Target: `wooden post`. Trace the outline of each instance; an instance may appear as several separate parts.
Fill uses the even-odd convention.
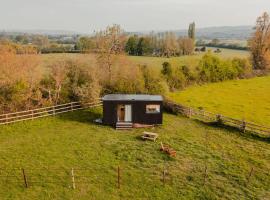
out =
[[[33,110],[31,111],[32,115],[32,121],[34,117],[34,111]]]
[[[205,185],[207,177],[207,165],[205,165],[204,176],[204,185]]]
[[[72,185],[73,189],[76,189],[75,182],[74,174],[74,170],[73,167],[71,171],[72,179]]]
[[[254,169],[253,167],[252,167],[248,177],[247,180],[247,184],[248,184],[253,173]]]
[[[117,181],[118,185],[118,189],[120,189],[120,177],[121,179],[120,175],[121,177],[120,170],[120,166],[118,166],[117,170],[118,174],[118,178]]]
[[[22,169],[22,173],[24,182],[26,188],[28,188],[28,184],[26,176],[25,171],[26,170]]]
[[[5,118],[6,124],[8,121],[8,113],[7,115],[6,113]]]
[[[73,113],[73,102],[71,102],[71,110]]]
[[[53,115],[57,114],[55,112],[55,106],[53,106]]]
[[[216,116],[216,121],[218,124],[222,124],[222,121],[221,116],[222,115],[218,114]]]
[[[244,132],[245,134],[246,128],[246,123],[244,119],[242,122],[242,128],[241,126],[242,132]]]
[[[165,186],[165,182],[166,174],[165,167],[163,167],[163,171],[162,176],[163,185]]]

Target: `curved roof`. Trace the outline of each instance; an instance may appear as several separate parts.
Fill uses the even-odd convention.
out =
[[[160,95],[154,95],[136,94],[108,94],[110,95],[106,95],[101,99],[104,101],[163,101],[163,97]]]

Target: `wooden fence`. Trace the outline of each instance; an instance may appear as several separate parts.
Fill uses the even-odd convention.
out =
[[[64,104],[47,107],[34,109],[32,110],[23,111],[11,113],[3,114],[0,115],[0,125],[8,124],[22,121],[31,120],[44,117],[51,116],[67,112],[83,109],[93,107],[101,106],[102,104],[101,99],[99,99],[89,103],[73,102]]]
[[[265,135],[270,136],[270,127],[260,125],[242,120],[232,118],[210,112],[204,110],[191,108],[175,103],[171,101],[166,101],[164,104],[165,109],[170,112],[184,115],[190,118],[195,118],[202,121],[207,122],[214,122],[226,125],[237,128],[244,132],[249,131]],[[72,111],[88,108],[100,106],[102,105],[101,98],[89,103],[74,102],[58,105],[47,107],[30,110],[11,113],[3,114],[0,115],[0,125],[8,124],[12,123],[50,116]]]
[[[177,114],[181,114],[190,118],[194,118],[205,122],[214,122],[218,124],[225,125],[237,128],[244,132],[248,131],[269,136],[270,136],[270,127],[260,125],[242,120],[232,118],[224,116],[220,114],[217,114],[200,109],[196,109],[188,107],[175,103],[171,101],[166,101],[164,106],[167,111]]]

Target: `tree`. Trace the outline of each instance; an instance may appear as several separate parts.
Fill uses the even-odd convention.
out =
[[[264,70],[266,69],[270,69],[270,19],[269,14],[265,12],[262,16],[258,17],[255,28],[255,32],[249,42],[250,49],[251,53],[251,56],[253,64],[253,68],[256,69]]]
[[[32,42],[32,43],[38,47],[39,49],[40,50],[44,48],[47,48],[48,47],[50,43],[48,38],[47,36],[39,35],[35,35],[34,37],[33,35]]]
[[[16,50],[13,45],[8,44],[0,45],[0,112],[9,112],[24,109],[28,109],[35,105],[39,104],[40,100],[40,94],[38,88],[38,84],[41,78],[40,64],[40,60],[38,55],[16,55]]]
[[[144,55],[153,53],[153,49],[151,47],[151,39],[148,37],[141,37],[139,40],[137,47],[137,55],[141,56]]]
[[[98,55],[97,59],[98,61],[99,66],[104,69],[104,73],[105,73],[109,74],[107,78],[109,83],[111,83],[112,79],[112,69],[113,65],[117,60],[119,58],[118,55],[120,55],[124,53],[124,51],[126,39],[124,32],[119,25],[114,25],[106,28],[106,30],[98,32],[95,37],[97,45]]]
[[[89,52],[89,51],[94,49],[95,48],[95,44],[92,38],[88,37],[80,37],[76,45],[76,49],[77,49],[83,52]]]
[[[48,99],[50,104],[57,104],[65,101],[63,96],[65,96],[64,93],[65,93],[64,86],[67,80],[68,64],[69,63],[65,60],[60,60],[62,61],[57,61],[50,65],[49,67],[50,71],[48,76],[44,77],[41,82],[40,87],[42,91],[44,96]]]
[[[169,57],[174,56],[177,54],[177,40],[176,35],[172,32],[166,32],[161,40],[161,48],[163,56]]]
[[[141,66],[141,70],[143,74],[145,86],[145,92],[149,94],[159,94],[164,95],[169,91],[167,83],[164,81],[162,79],[157,72],[157,71],[144,65],[145,66]]]
[[[138,37],[135,35],[130,37],[129,38],[125,46],[125,51],[130,55],[137,55],[137,49],[138,41]]]
[[[190,38],[194,41],[195,41],[195,22],[194,22],[190,24],[189,23],[188,36]]]
[[[199,63],[200,73],[200,77],[201,81],[206,82],[216,82],[233,79],[239,76],[238,72],[239,73],[236,67],[234,66],[233,65],[231,60],[223,60],[216,56],[214,56],[211,52],[207,52],[202,58]]]
[[[161,73],[168,78],[170,78],[172,75],[172,68],[170,63],[169,62],[165,62],[161,65],[163,66]]]
[[[96,71],[94,67],[86,67],[85,64],[77,60],[78,61],[69,61],[68,66],[67,78],[68,78],[67,84],[69,99],[71,101],[76,101],[87,102],[92,101],[98,98],[100,94],[101,88],[99,84],[98,75],[97,77]]]
[[[212,40],[210,44],[215,45],[215,46],[219,44],[220,43],[219,39],[216,38]]]
[[[26,44],[30,43],[29,42],[29,40],[27,36],[28,35],[23,34],[25,35],[18,35],[15,37],[15,41],[19,43]]]
[[[182,37],[181,39],[181,37],[176,41],[178,42],[179,54],[182,55],[188,55],[192,54],[195,46],[194,45],[194,41],[191,39],[187,37]]]

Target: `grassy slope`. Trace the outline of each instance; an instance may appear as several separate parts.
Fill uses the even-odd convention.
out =
[[[0,199],[78,199],[82,200],[95,199],[148,199],[250,199],[267,199],[270,195],[269,185],[270,157],[270,146],[269,141],[247,135],[242,135],[236,131],[216,128],[188,119],[167,114],[164,114],[164,126],[150,130],[159,133],[160,137],[159,141],[170,144],[177,152],[177,159],[170,159],[159,151],[159,143],[145,142],[138,139],[144,129],[125,131],[117,131],[109,127],[92,124],[92,120],[100,116],[100,110],[87,110],[64,114],[64,115],[5,126],[0,128],[0,168],[9,168],[24,167],[29,175],[29,168],[61,168],[57,175],[66,175],[62,183],[47,183],[57,178],[45,177],[46,183],[35,183],[29,189],[24,189],[20,171],[17,171],[20,183],[14,183],[0,179]],[[92,176],[86,179],[92,183],[78,183],[75,191],[71,189],[71,177],[67,175],[72,167],[77,168],[92,168],[91,172],[83,173],[75,168],[75,175],[87,174]],[[123,168],[122,177],[123,185],[119,191],[116,187],[116,172],[115,167],[120,164]],[[164,162],[168,168],[169,178],[165,187],[161,181],[161,172]],[[31,173],[42,177],[47,174],[56,176],[54,170],[48,171],[42,170],[33,170]],[[205,164],[207,163],[208,175],[206,185],[203,184]],[[249,184],[246,184],[251,167],[255,168]]]
[[[211,111],[240,119],[244,119],[261,124],[265,124],[270,126],[270,82],[270,76],[265,77],[260,77],[251,79],[230,81],[219,83],[209,84],[201,86],[196,86],[189,88],[184,91],[176,93],[171,94],[170,98],[182,104],[194,107],[202,107],[206,110]]]

